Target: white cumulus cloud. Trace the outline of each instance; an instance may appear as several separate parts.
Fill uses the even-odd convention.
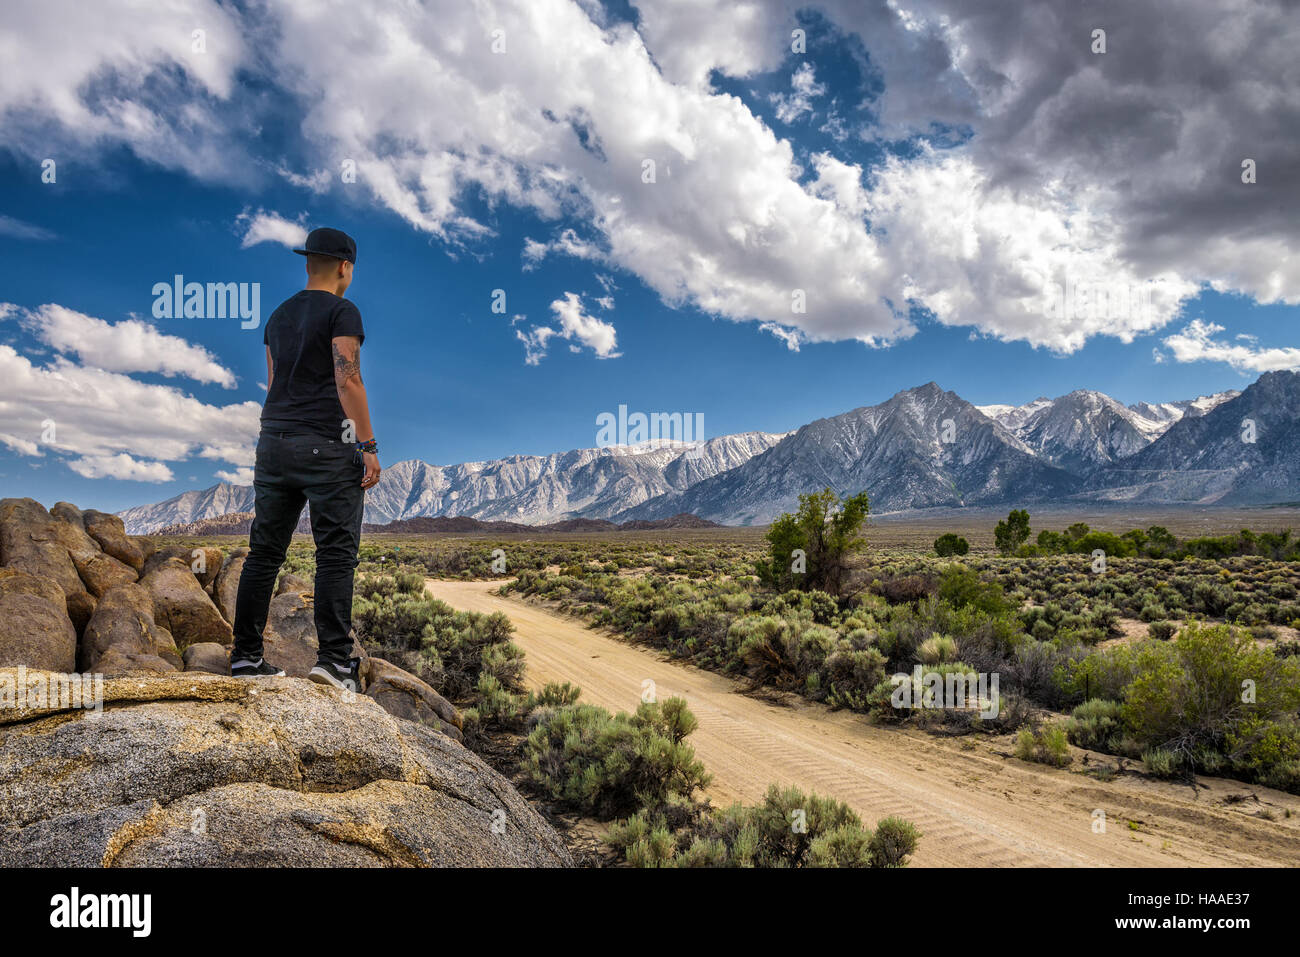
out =
[[[42,342],[59,352],[77,355],[84,364],[110,372],[155,372],[169,377],[183,376],[199,382],[218,384],[225,388],[235,388],[235,374],[220,364],[210,352],[179,337],[162,333],[153,325],[142,320],[132,319],[112,323],[54,304],[45,304],[33,310],[24,310],[4,303],[9,313],[16,312],[24,326]]]
[[[108,478],[152,482],[167,482],[174,478],[172,471],[164,463],[155,461],[140,461],[125,453],[115,455],[89,456],[78,458],[68,463],[71,470],[84,477],[94,479]]]
[[[301,221],[289,220],[275,213],[259,210],[255,213],[242,213],[237,219],[237,224],[244,229],[240,247],[245,248],[264,242],[276,243],[291,249],[296,247],[301,248],[306,239],[308,231]]]
[[[1300,347],[1260,347],[1253,344],[1253,336],[1245,339],[1252,344],[1234,344],[1215,337],[1226,330],[1221,324],[1195,319],[1180,333],[1164,338],[1163,342],[1177,362],[1214,361],[1227,363],[1239,371],[1260,374],[1272,371],[1300,369]]]

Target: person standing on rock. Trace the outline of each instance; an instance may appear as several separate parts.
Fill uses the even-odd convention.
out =
[[[359,659],[351,657],[351,608],[365,491],[376,484],[381,472],[359,360],[364,334],[360,312],[344,295],[352,280],[356,256],[355,240],[340,230],[318,227],[295,253],[306,256],[307,285],[276,308],[265,325],[268,393],[262,413],[254,473],[255,514],[250,533],[250,548],[239,582],[233,628],[231,675],[253,677],[286,674],[263,658],[263,637],[272,591],[305,502],[309,504],[316,555],[314,614],[319,651],[309,679],[360,693]]]

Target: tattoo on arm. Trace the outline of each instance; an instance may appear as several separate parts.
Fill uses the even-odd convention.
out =
[[[359,353],[360,343],[353,337],[341,337],[332,341],[332,347],[336,387],[341,389],[354,376],[359,383],[364,384],[361,378],[360,370]]]

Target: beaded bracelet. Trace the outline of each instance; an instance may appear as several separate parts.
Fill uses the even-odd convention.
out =
[[[362,442],[358,442],[358,447],[363,453],[376,454],[378,448],[376,440],[373,438]]]

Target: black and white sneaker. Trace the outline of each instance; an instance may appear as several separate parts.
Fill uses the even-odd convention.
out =
[[[350,658],[347,664],[341,664],[325,661],[320,661],[313,667],[308,676],[309,680],[316,683],[330,685],[339,689],[356,693],[361,693],[361,682],[359,674],[360,658]]]
[[[272,665],[261,658],[256,661],[245,659],[231,660],[231,676],[242,677],[277,677],[286,676],[286,672]]]

